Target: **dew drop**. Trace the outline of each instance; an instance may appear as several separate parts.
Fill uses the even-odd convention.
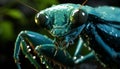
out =
[[[29,46],[28,44],[27,48],[31,47]]]
[[[115,10],[115,8],[113,7],[110,8],[113,10]]]
[[[28,52],[32,51],[30,50],[32,49],[28,49]]]
[[[33,56],[33,59],[36,59],[36,56]]]
[[[119,35],[115,34],[116,37]]]
[[[112,32],[109,33],[112,34]]]
[[[72,58],[75,60],[78,58],[76,56]]]
[[[88,46],[88,50],[91,50],[90,46],[89,48]]]
[[[82,12],[82,15],[85,16],[85,14],[86,13]]]
[[[42,60],[42,64],[45,64],[47,62],[43,61]]]
[[[87,47],[86,43],[84,43],[83,46],[86,47]]]
[[[81,59],[85,58],[83,57],[85,56],[81,56]]]
[[[49,67],[47,64],[46,67],[48,69]]]
[[[25,58],[27,58],[27,55],[25,55]]]

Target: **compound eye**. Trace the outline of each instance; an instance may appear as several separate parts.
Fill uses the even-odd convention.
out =
[[[38,13],[35,17],[35,23],[39,26],[45,28],[46,26],[47,20],[48,22],[48,17],[44,14],[40,14]]]
[[[88,18],[88,16],[87,12],[83,11],[85,10],[80,9],[76,11],[75,11],[72,17],[72,20],[71,20],[73,24],[72,27],[76,27],[80,26],[86,22]]]

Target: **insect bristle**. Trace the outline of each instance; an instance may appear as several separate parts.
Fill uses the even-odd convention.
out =
[[[88,0],[86,0],[81,4],[80,9],[82,8],[82,5],[83,7]]]
[[[29,8],[38,13],[39,11],[36,9],[25,3],[19,0],[16,0],[17,2]]]

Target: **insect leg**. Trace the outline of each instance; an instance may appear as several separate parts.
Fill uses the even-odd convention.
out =
[[[37,68],[35,69],[40,69],[40,66],[36,60],[34,60],[33,55],[28,52],[27,45],[25,41],[23,39],[20,44],[22,51],[26,58],[28,58],[31,63],[32,64]]]
[[[27,55],[28,55],[28,59],[31,61],[35,61],[30,63],[32,63],[36,65],[36,63],[33,63],[36,61],[34,59],[30,59],[33,57],[29,55],[31,53],[27,53],[26,47],[27,49],[27,44],[29,44],[33,50],[34,52],[34,49],[37,45],[49,43],[49,44],[52,43],[52,42],[53,41],[48,38],[40,34],[34,32],[28,31],[24,31],[20,32],[20,33],[17,38],[16,41],[15,45],[14,54],[13,56],[16,64],[17,64],[18,68],[20,69],[19,59],[20,47],[20,43],[21,45],[21,49],[22,49],[24,54]]]
[[[19,44],[20,46],[21,39],[19,35],[17,36],[19,37],[17,37],[15,45],[13,59],[14,57],[15,62],[17,65],[18,69],[21,69],[19,61],[19,58],[20,48]]]
[[[95,58],[94,51],[92,51],[86,55],[82,56],[79,58],[78,58],[74,61],[76,65],[77,64],[84,62],[85,60],[89,60],[90,59]]]
[[[83,45],[83,41],[81,37],[79,37],[78,45],[77,45],[74,55],[73,60],[74,60],[76,64],[83,62],[86,60],[93,58],[95,58],[94,53],[93,51],[89,53],[86,55],[80,57],[80,55],[81,49]]]
[[[115,59],[120,55],[116,52],[115,51],[115,50],[111,48],[110,47],[110,46],[105,43],[99,35],[95,29],[94,27],[93,29],[93,33],[92,31],[93,35],[94,33],[95,39],[104,50],[108,53],[111,58]]]
[[[79,37],[78,44],[75,51],[74,55],[74,59],[76,59],[79,55],[80,52],[83,45],[83,39],[82,41],[81,37]]]
[[[67,66],[74,66],[74,62],[71,56],[67,50],[65,55],[64,50],[59,47],[58,48],[58,49],[55,48],[57,47],[53,44],[42,44],[44,45],[39,45],[34,49],[39,53],[37,53],[39,56],[43,56],[44,58],[44,56],[48,58],[49,60],[54,62],[54,64],[57,64],[61,66],[61,64]],[[57,51],[56,55],[54,55],[56,51],[57,50]],[[42,54],[43,55],[41,55],[41,54]]]

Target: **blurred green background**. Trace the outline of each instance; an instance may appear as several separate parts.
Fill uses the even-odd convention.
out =
[[[42,29],[41,31],[37,25],[36,25],[34,21],[34,17],[36,14],[36,12],[32,9],[20,3],[16,0],[0,0],[0,69],[6,69],[8,65],[12,66],[9,68],[12,68],[17,69],[15,64],[14,62],[13,55],[14,45],[16,38],[20,31],[25,30],[29,30],[37,32],[41,32],[42,34]],[[20,2],[25,3],[25,4],[30,6],[40,11],[41,10],[51,6],[54,4],[69,3],[77,3],[81,4],[86,0],[19,0]],[[120,1],[118,0],[111,1],[109,0],[87,0],[89,1],[85,4],[92,6],[96,6],[107,5],[118,6],[119,8]],[[30,65],[29,61],[20,56],[20,58],[24,60],[22,66],[25,67],[22,69],[26,68],[30,68],[31,69],[32,67],[35,68],[32,66],[28,66]],[[4,65],[6,66],[3,66]]]

